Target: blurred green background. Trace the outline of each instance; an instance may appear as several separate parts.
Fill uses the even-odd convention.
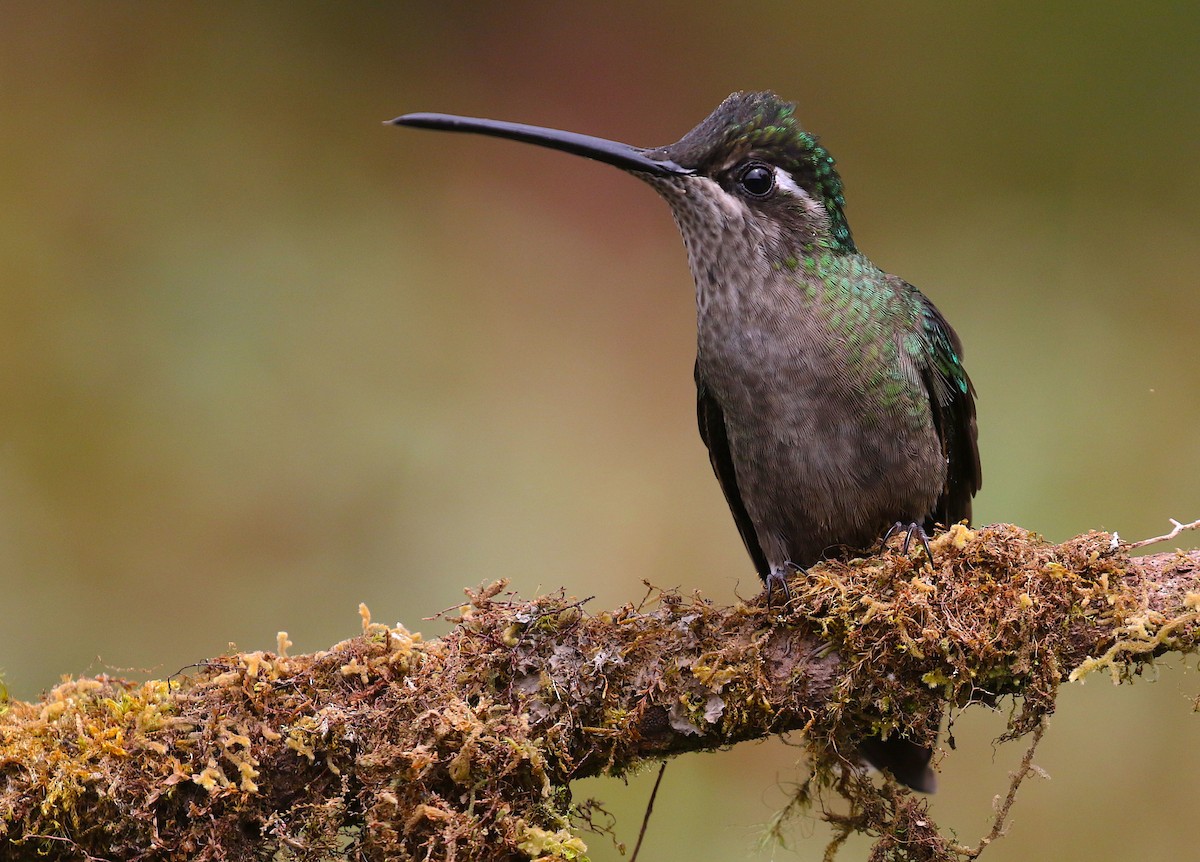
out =
[[[771,88],[800,103],[800,114],[840,160],[856,240],[878,264],[920,285],[959,330],[977,388],[985,481],[976,520],[1017,522],[1058,540],[1093,527],[1141,538],[1200,515],[1200,364],[1198,360],[1200,237],[1200,11],[1192,4],[585,4],[408,2],[392,4],[4,4],[0,9],[0,608],[0,670],[15,697],[34,697],[65,673],[165,674],[227,648],[274,648],[276,630],[289,630],[298,650],[317,650],[358,631],[357,604],[435,636],[446,625],[421,619],[461,600],[463,587],[505,576],[522,595],[560,586],[604,609],[642,596],[644,579],[729,601],[759,590],[694,428],[692,283],[668,209],[649,189],[605,166],[506,142],[383,127],[402,111],[433,110],[521,120],[656,146],[676,139],[734,89]],[[1200,792],[1200,720],[1190,710],[1200,686],[1195,659],[1173,662],[1154,683],[1114,690],[1103,678],[1067,688],[1038,760],[1054,778],[1025,788],[1009,836],[988,852],[990,859],[1110,860],[1194,855],[1194,824],[1180,820]],[[787,848],[755,849],[756,836],[798,776],[797,749],[776,740],[670,764],[643,859],[819,859],[828,830],[798,823]],[[992,745],[1005,717],[975,709],[959,717],[933,815],[973,844],[1021,751]],[[628,781],[586,781],[578,791],[605,799],[632,846],[654,770]],[[604,838],[591,838],[594,860],[620,858]]]

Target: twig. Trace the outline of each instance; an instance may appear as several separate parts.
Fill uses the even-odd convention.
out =
[[[1017,790],[1031,771],[1036,771],[1045,778],[1045,773],[1033,764],[1033,757],[1047,727],[1046,719],[1042,719],[1032,733],[1031,742],[1018,768],[1013,774],[1008,792],[1002,804],[999,808],[991,831],[982,839],[976,848],[961,848],[960,852],[967,858],[976,859],[988,845],[1004,834],[1006,830],[1005,823],[1016,798]]]
[[[1167,534],[1160,536],[1126,544],[1126,548],[1130,550],[1173,539],[1181,533],[1186,530],[1200,529],[1200,519],[1184,525],[1172,517],[1168,519],[1173,525],[1172,531]]]
[[[648,802],[639,834],[630,862],[636,862],[643,840],[653,808],[656,796],[664,773],[668,762],[664,760],[661,765]]]

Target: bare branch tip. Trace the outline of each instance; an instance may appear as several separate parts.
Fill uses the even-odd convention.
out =
[[[1126,544],[1125,546],[1127,550],[1131,550],[1173,539],[1184,531],[1200,529],[1200,519],[1184,524],[1174,518],[1168,518],[1169,522],[1173,525],[1173,529],[1168,533],[1163,535]]]

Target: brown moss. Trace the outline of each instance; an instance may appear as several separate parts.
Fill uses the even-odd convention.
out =
[[[792,585],[794,599],[786,609],[753,603],[723,609],[699,597],[655,592],[640,604],[592,614],[560,593],[524,601],[505,593],[501,582],[470,593],[448,637],[429,643],[403,628],[374,624],[363,608],[363,634],[314,655],[289,656],[284,634],[275,653],[240,653],[211,659],[186,678],[137,684],[104,677],[65,681],[37,703],[10,703],[0,718],[0,835],[12,858],[79,858],[88,852],[114,859],[585,859],[582,836],[597,809],[572,802],[570,781],[598,773],[621,774],[649,758],[721,746],[782,731],[804,729],[816,771],[796,809],[831,791],[849,801],[851,814],[833,818],[838,828],[878,835],[877,859],[944,859],[967,853],[939,835],[920,799],[856,770],[853,749],[866,732],[929,734],[945,707],[1017,697],[1010,736],[1043,726],[1059,686],[1074,669],[1105,669],[1125,680],[1162,650],[1195,648],[1197,622],[1184,563],[1161,565],[1177,592],[1173,601],[1101,533],[1053,546],[1016,527],[996,526],[973,532],[958,527],[935,541],[936,570],[918,553],[822,564]]]

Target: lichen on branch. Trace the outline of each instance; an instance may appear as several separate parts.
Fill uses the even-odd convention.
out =
[[[212,659],[171,680],[136,683],[105,677],[65,681],[35,703],[6,702],[0,720],[0,835],[13,859],[329,859],[584,860],[591,807],[571,799],[571,781],[596,774],[619,775],[650,759],[802,730],[814,769],[807,793],[839,792],[851,802],[834,827],[877,835],[876,859],[951,859],[972,853],[939,835],[921,799],[858,769],[854,746],[866,735],[901,733],[928,739],[945,708],[1015,697],[1010,736],[1042,728],[1060,685],[1074,672],[1103,669],[1125,681],[1162,651],[1195,649],[1200,568],[1197,552],[1131,560],[1109,534],[1092,533],[1055,546],[1014,526],[1000,525],[973,531],[957,526],[934,541],[935,568],[920,551],[821,564],[795,582],[789,606],[768,608],[761,600],[722,608],[701,597],[654,591],[640,604],[600,612],[560,593],[522,600],[497,583],[469,592],[449,634],[437,640],[371,621],[364,608],[362,634],[316,654],[289,656],[285,636],[275,652],[234,653]]]

